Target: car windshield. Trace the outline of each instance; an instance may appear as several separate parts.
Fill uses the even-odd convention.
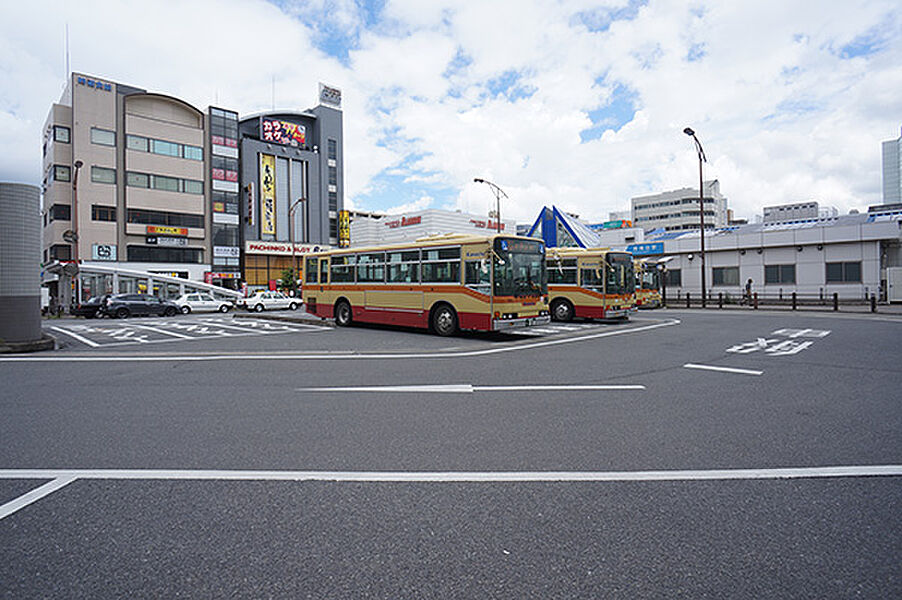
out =
[[[544,246],[543,242],[501,238],[497,238],[494,242],[494,258],[493,262],[494,276],[494,295],[499,296],[530,297],[537,297],[547,293],[547,282],[544,259],[545,259]]]

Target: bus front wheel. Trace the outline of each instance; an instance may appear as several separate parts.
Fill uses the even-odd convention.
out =
[[[441,305],[433,310],[431,322],[432,327],[435,333],[441,336],[445,337],[453,335],[458,332],[458,321],[457,316],[453,308],[447,305]]]
[[[574,310],[572,304],[568,301],[563,299],[559,299],[552,302],[551,309],[551,313],[554,320],[559,321],[568,322],[572,320],[574,316]]]
[[[335,305],[335,321],[338,326],[345,327],[351,324],[352,318],[352,313],[350,304],[346,301],[342,300]]]

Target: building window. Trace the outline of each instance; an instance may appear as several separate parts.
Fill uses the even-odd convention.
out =
[[[853,262],[840,262],[826,263],[826,283],[861,283],[861,261]]]
[[[150,145],[152,153],[168,156],[176,157],[180,157],[181,153],[179,144],[162,140],[152,139]]]
[[[60,126],[53,126],[54,141],[64,143],[70,143],[71,135],[70,129],[68,127]]]
[[[71,208],[69,205],[55,204],[51,206],[49,213],[49,221],[62,220],[68,221],[71,220]]]
[[[715,267],[713,270],[713,285],[718,286],[739,286],[739,267]]]
[[[327,159],[337,159],[337,144],[336,140],[332,139],[327,139]]]
[[[214,225],[213,238],[212,242],[214,246],[223,246],[234,247],[239,245],[239,235],[237,226],[223,225]]]
[[[131,187],[148,188],[150,187],[150,180],[149,175],[143,173],[131,172],[127,172],[127,185]]]
[[[337,202],[337,192],[329,191],[328,194],[328,209],[331,211],[338,211]]]
[[[204,184],[202,181],[192,180],[182,180],[183,184],[183,191],[186,193],[202,195],[204,192]]]
[[[796,284],[795,264],[786,264],[784,265],[765,265],[765,284]]]
[[[329,232],[330,238],[337,238],[338,232],[338,228],[337,219],[329,219]]]
[[[109,146],[115,146],[115,132],[98,128],[91,127],[91,142],[95,144]]]
[[[127,135],[126,140],[128,150],[129,149],[143,152],[147,152],[149,147],[148,145],[149,141],[147,138],[141,136],[131,135]]]
[[[116,184],[116,173],[115,169],[96,166],[91,166],[91,181],[97,183],[112,184]]]
[[[168,247],[164,246],[137,246],[129,245],[127,248],[127,260],[135,262],[160,262],[183,263],[203,263],[203,249],[197,248]]]
[[[179,179],[176,178],[158,175],[151,175],[151,187],[154,189],[173,192],[177,192],[180,191]]]
[[[665,285],[673,287],[681,287],[681,269],[669,269],[665,271],[664,282],[665,280]]]
[[[56,181],[68,182],[71,181],[71,169],[69,166],[61,165],[54,165],[53,178]]]
[[[328,181],[330,185],[337,185],[337,168],[330,166],[328,169]]]
[[[49,258],[52,260],[71,260],[71,246],[62,244],[58,244],[50,247],[49,252]]]
[[[127,222],[141,224],[193,228],[204,228],[204,223],[203,215],[199,215],[182,213],[172,213],[160,211],[137,209],[128,209],[127,214]]]
[[[201,161],[203,160],[203,148],[189,145],[185,145],[183,148],[183,157],[187,159]]]
[[[92,205],[92,215],[91,217],[93,221],[116,222],[116,207],[105,206],[101,205]]]

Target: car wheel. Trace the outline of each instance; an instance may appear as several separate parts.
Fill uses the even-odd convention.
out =
[[[167,307],[164,311],[164,316],[170,317],[174,316],[179,312],[177,308],[173,307]]]
[[[294,311],[296,310],[298,306],[297,303],[293,302],[291,302],[288,307],[289,310]]]
[[[189,314],[191,313],[191,309],[189,305],[188,307],[186,304],[186,306],[182,306],[181,309],[182,314]]]
[[[352,321],[352,312],[350,304],[346,301],[342,300],[335,305],[335,321],[338,326],[345,327],[349,325]]]
[[[263,312],[264,308],[263,304],[256,304],[253,310],[256,312]]]
[[[568,301],[564,299],[558,299],[553,301],[551,307],[551,312],[552,318],[556,321],[570,322],[574,316],[574,310],[572,304]]]
[[[432,314],[431,323],[434,332],[440,336],[447,337],[457,333],[458,327],[458,321],[456,313],[453,308],[447,305],[441,305],[434,309]]]
[[[224,304],[219,307],[219,312],[226,313],[229,311],[229,306],[225,304]]]
[[[130,317],[130,310],[124,307],[121,307],[115,311],[115,314],[116,318],[124,319]]]

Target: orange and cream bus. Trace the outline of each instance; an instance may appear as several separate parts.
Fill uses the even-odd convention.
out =
[[[632,254],[626,252],[603,249],[551,248],[547,250],[546,263],[548,275],[549,303],[552,319],[559,321],[569,321],[576,317],[605,319],[627,317],[635,304],[635,285]]]
[[[334,318],[338,326],[346,326],[355,321],[429,328],[438,335],[447,336],[461,330],[493,331],[549,323],[544,243],[540,240],[506,235],[483,236],[450,234],[419,239],[414,242],[379,247],[345,248],[305,256],[303,298],[308,313],[325,318]]]
[[[634,263],[636,282],[636,304],[638,308],[643,309],[658,308],[662,305],[661,284],[661,274],[656,264],[650,264],[643,260],[636,259]]]

